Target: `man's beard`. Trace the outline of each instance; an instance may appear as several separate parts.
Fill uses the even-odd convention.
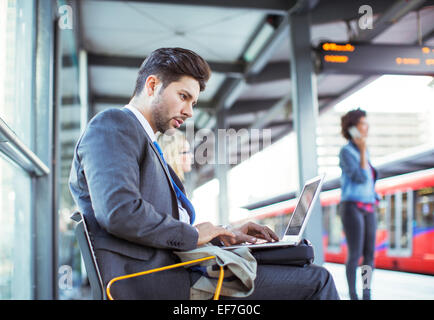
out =
[[[158,95],[157,99],[152,103],[152,113],[154,121],[157,131],[163,133],[170,129],[170,122],[172,118],[170,117],[169,116],[167,110],[166,105],[163,100],[161,95]]]

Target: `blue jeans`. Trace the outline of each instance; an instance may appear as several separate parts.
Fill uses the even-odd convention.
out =
[[[355,202],[347,201],[340,203],[339,213],[340,213],[346,238],[348,250],[348,255],[346,263],[346,275],[351,299],[357,299],[356,288],[356,270],[361,256],[363,256],[363,265],[367,265],[374,269],[375,238],[376,238],[376,227],[377,223],[376,218],[376,213],[370,213],[358,208]]]

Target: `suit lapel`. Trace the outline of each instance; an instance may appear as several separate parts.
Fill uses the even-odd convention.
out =
[[[177,200],[177,195],[174,187],[172,183],[172,180],[169,172],[168,169],[161,158],[161,157],[158,151],[145,131],[145,133],[148,139],[148,142],[150,146],[156,155],[161,165],[162,166],[171,189],[172,193],[175,197]],[[177,216],[173,217],[176,219],[179,219],[179,212],[178,203],[176,203],[176,208]]]
[[[171,186],[172,190],[175,194],[176,196],[176,193],[172,184],[171,177],[170,173],[167,168],[160,156],[158,151],[154,145],[151,141],[151,140],[148,136],[148,143],[156,155],[164,171],[169,182]]]
[[[153,150],[157,157],[166,175],[167,179],[173,194],[174,194],[176,199],[176,193],[174,187],[173,187],[170,174],[168,170],[160,156],[158,151],[155,147],[151,139],[144,128],[143,128],[141,123],[131,111],[127,109],[121,109],[125,112],[131,116],[136,120],[140,127],[142,129],[145,136],[151,149]]]

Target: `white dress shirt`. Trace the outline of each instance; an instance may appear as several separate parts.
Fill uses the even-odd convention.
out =
[[[143,115],[134,107],[130,105],[126,105],[125,108],[129,110],[134,114],[141,124],[145,131],[151,139],[152,143],[156,141],[156,137],[149,123]],[[179,217],[180,221],[190,224],[190,217],[188,213],[179,200],[180,199],[177,199],[179,212]]]

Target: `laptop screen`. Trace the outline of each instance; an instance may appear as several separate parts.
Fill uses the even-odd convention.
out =
[[[288,236],[297,236],[299,233],[313,200],[316,191],[321,180],[318,180],[306,185],[300,197],[300,200],[291,218],[290,223],[287,229],[286,234]]]

